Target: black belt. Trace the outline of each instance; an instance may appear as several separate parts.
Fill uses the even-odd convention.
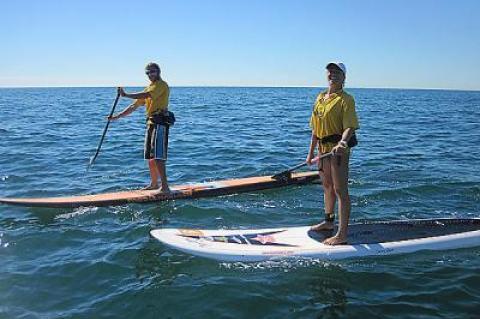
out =
[[[175,117],[173,112],[167,111],[169,112],[164,113],[160,113],[151,115],[152,116],[147,117],[147,121],[150,121],[156,124],[167,125],[172,126],[170,125],[174,125],[175,121]]]
[[[319,143],[322,144],[330,143],[335,144],[341,141],[342,137],[342,135],[338,134],[334,134],[332,135],[326,136],[322,138],[319,138]],[[358,141],[354,132],[347,143],[348,147],[353,147],[357,145],[358,143]]]
[[[319,139],[319,143],[322,144],[330,143],[334,144],[338,143],[342,139],[342,135],[338,134],[334,134],[334,135],[325,136],[325,137]]]

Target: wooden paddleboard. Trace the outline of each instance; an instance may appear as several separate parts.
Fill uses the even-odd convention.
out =
[[[327,231],[317,232],[311,231],[309,226],[274,228],[270,229],[226,230],[170,229],[157,229],[151,231],[151,236],[166,245],[192,255],[223,261],[240,262],[261,261],[282,258],[312,258],[326,260],[391,255],[409,253],[424,250],[444,250],[480,246],[480,219],[428,219],[372,222],[349,225],[348,244],[332,246],[321,243],[333,235],[333,231]]]
[[[162,194],[155,190],[135,190],[89,195],[62,197],[30,198],[0,198],[0,203],[14,205],[34,207],[69,207],[108,206],[121,205],[131,203],[143,203],[156,202],[177,199],[187,199],[218,196],[253,191],[282,187],[292,185],[298,185],[312,183],[319,180],[318,171],[293,173],[291,178],[283,180],[277,180],[269,176],[253,177],[225,180],[187,185],[172,186],[172,192],[167,194]]]

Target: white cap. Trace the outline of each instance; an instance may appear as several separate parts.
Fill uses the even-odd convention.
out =
[[[326,66],[327,69],[330,65],[334,65],[340,69],[344,74],[345,76],[347,72],[347,70],[345,64],[341,62],[337,62],[333,61],[334,62],[329,62]]]

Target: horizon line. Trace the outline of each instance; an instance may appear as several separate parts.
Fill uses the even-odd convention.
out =
[[[257,85],[172,85],[169,87],[173,88],[177,87],[178,88],[326,88],[326,86],[316,86],[294,85],[283,86]],[[404,90],[427,90],[450,91],[456,91],[479,92],[480,89],[472,89],[450,88],[426,88],[392,87],[370,87],[348,87],[345,89],[381,89]],[[19,89],[52,88],[114,88],[118,86],[97,85],[99,86],[80,85],[70,86],[66,85],[54,86],[1,86],[0,84],[0,89]],[[141,85],[127,85],[121,87],[144,87],[145,84]]]

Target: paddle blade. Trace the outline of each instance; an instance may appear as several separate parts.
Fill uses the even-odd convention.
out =
[[[96,156],[92,156],[92,158],[91,156],[88,164],[86,169],[87,173],[89,170],[96,158]]]
[[[286,170],[276,174],[272,176],[273,179],[280,180],[287,180],[291,178],[291,172],[308,164],[305,162],[303,162],[299,164]]]

